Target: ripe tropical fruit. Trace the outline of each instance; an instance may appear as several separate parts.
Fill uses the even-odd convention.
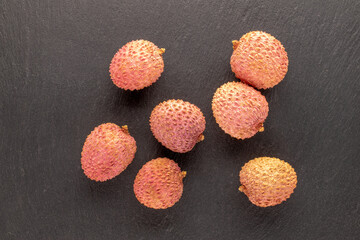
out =
[[[234,50],[230,62],[232,70],[237,78],[244,82],[253,86],[259,89],[264,89],[271,88],[283,80],[288,70],[288,57],[284,47],[276,38],[269,34],[261,31],[252,31],[242,36],[239,41],[233,40],[233,48]]]
[[[165,147],[175,152],[184,153],[192,150],[196,143],[204,139],[203,132],[205,129],[205,117],[198,107],[188,102],[181,100],[176,100],[172,99],[172,100],[165,101],[157,105],[153,110],[150,117],[150,124],[151,130],[155,138]]]
[[[120,88],[127,90],[139,90],[149,86],[153,83],[157,81],[164,69],[164,63],[162,55],[165,51],[164,47],[160,49],[153,43],[146,40],[136,40],[128,43],[121,48],[114,56],[110,65],[110,75],[114,84]]]
[[[295,171],[288,163],[277,158],[265,157],[260,157],[252,160],[245,164],[242,168],[239,175],[241,184],[239,190],[247,195],[250,201],[254,204],[260,207],[264,207],[275,206],[288,199],[296,187],[297,183],[297,176]]]
[[[147,207],[157,209],[165,209],[173,206],[181,198],[183,191],[183,179],[186,175],[185,171],[181,172],[180,167],[174,161],[167,158],[156,158],[146,163],[139,171],[135,179],[134,184],[134,191],[135,195],[139,202]]]
[[[260,92],[245,84],[240,82],[228,82],[217,89],[212,100],[212,106],[213,114],[219,126],[228,134],[235,138],[240,139],[250,138],[258,132],[262,132],[264,129],[263,124],[268,114],[269,108],[265,97]]]
[[[106,123],[98,126],[89,134],[85,141],[81,155],[81,164],[85,174],[89,178],[96,181],[105,181],[113,178],[121,173],[131,163],[134,158],[137,147],[135,139],[129,134],[127,126],[120,127],[112,123]]]

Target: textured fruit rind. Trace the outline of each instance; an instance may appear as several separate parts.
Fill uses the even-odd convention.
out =
[[[98,126],[89,134],[85,141],[81,155],[81,164],[85,174],[89,178],[96,181],[105,181],[113,178],[121,173],[133,161],[137,148],[135,139],[128,134],[127,125],[121,128],[115,124],[111,123],[106,123]]]
[[[245,84],[240,82],[228,82],[217,89],[212,100],[212,106],[213,114],[219,126],[228,134],[235,138],[240,139],[250,138],[258,132],[263,130],[263,124],[268,114],[269,108],[265,97],[260,92]]]
[[[173,206],[181,198],[183,191],[183,179],[187,172],[182,172],[179,166],[174,161],[167,158],[158,158],[150,161],[145,164],[139,171],[135,179],[134,184],[134,191],[135,195],[139,202],[147,207],[157,209],[165,209]]]
[[[196,143],[204,139],[202,134],[205,129],[205,117],[199,108],[193,104],[182,100],[176,100],[172,99],[172,100],[165,101],[157,105],[153,110],[150,117],[150,124],[151,130],[155,138],[165,147],[175,152],[183,153],[192,150]]]
[[[153,83],[157,81],[164,69],[164,62],[162,56],[164,49],[160,49],[152,42],[145,40],[136,40],[128,43],[121,48],[114,56],[111,62],[109,71],[113,83],[120,88],[127,90],[139,90],[149,86]]]
[[[265,89],[273,87],[283,80],[288,70],[288,57],[284,47],[276,38],[269,34],[261,31],[253,31],[246,34],[238,41],[233,41],[234,49],[230,62],[232,70],[240,80],[253,86],[259,89]]]
[[[252,203],[260,207],[268,207],[277,205],[288,199],[296,187],[297,183],[297,177],[296,173],[290,164],[277,158],[265,157],[259,157],[261,158],[256,158],[250,161],[243,166],[239,174],[240,178],[240,183],[243,185],[238,189],[243,192],[244,192]]]

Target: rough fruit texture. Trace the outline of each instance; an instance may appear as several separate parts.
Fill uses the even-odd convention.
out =
[[[277,205],[289,198],[296,187],[297,183],[297,175],[293,168],[287,163],[277,158],[265,157],[261,157],[259,158],[255,158],[244,165],[240,172],[240,183],[243,185],[238,189],[243,192],[244,192],[252,203],[260,207],[267,207]]]
[[[240,80],[253,86],[259,89],[265,89],[273,87],[283,80],[288,70],[288,57],[284,47],[276,38],[267,33],[260,31],[253,31],[246,34],[238,41],[233,41],[233,46],[234,50],[230,62],[232,70]]]
[[[110,75],[114,84],[120,88],[127,90],[139,90],[149,86],[153,83],[157,81],[164,69],[164,64],[162,56],[166,49],[159,49],[156,45],[149,41],[143,40],[136,40],[130,42],[125,45],[116,53],[111,62],[110,67]]]
[[[212,108],[214,117],[221,128],[228,134],[235,138],[240,139],[250,138],[258,132],[264,131],[263,124],[268,114],[269,109],[268,104],[264,96],[260,92],[245,84],[240,82],[230,82],[223,85],[216,90],[212,102]]]
[[[89,178],[96,181],[105,181],[113,178],[121,173],[131,163],[134,158],[137,147],[136,146],[136,142],[133,137],[131,137],[127,129],[127,126],[120,127],[112,123],[106,123],[98,126],[89,134],[85,141],[81,155],[81,164],[85,174]]]
[[[134,183],[134,191],[135,195],[139,202],[147,207],[157,209],[165,209],[173,206],[181,198],[183,191],[183,179],[187,172],[182,172],[179,166],[174,161],[167,158],[158,158],[152,160],[148,162],[141,168],[136,177]]]
[[[155,138],[165,147],[175,152],[183,153],[192,150],[196,143],[204,139],[203,132],[205,129],[205,117],[199,108],[191,103],[180,100],[168,100],[157,105],[153,110],[150,117],[150,124],[151,130]]]

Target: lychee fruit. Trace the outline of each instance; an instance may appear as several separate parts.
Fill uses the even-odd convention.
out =
[[[139,90],[149,86],[157,81],[164,69],[164,63],[162,55],[165,51],[164,47],[160,49],[153,43],[146,40],[135,40],[124,45],[114,56],[110,65],[110,75],[114,84],[120,88],[127,90]]]
[[[241,186],[240,186],[239,190],[247,195],[250,201],[254,204],[260,207],[268,207],[277,205],[288,199],[296,187],[297,183],[297,176],[295,171],[288,163],[277,158],[267,157],[261,157],[259,158],[255,158],[244,165],[239,173]]]
[[[150,117],[150,124],[151,130],[155,138],[165,147],[175,152],[184,153],[192,150],[196,143],[204,139],[203,132],[205,129],[205,117],[198,107],[188,102],[181,100],[176,100],[172,99],[172,100],[165,101],[157,105],[153,110]]]
[[[183,191],[183,179],[186,175],[185,171],[182,172],[179,166],[174,161],[167,158],[156,158],[146,163],[139,171],[135,179],[134,184],[134,191],[135,195],[139,202],[147,207],[155,209],[165,209],[173,206],[181,198]]]
[[[89,178],[96,181],[105,181],[113,178],[121,173],[131,163],[134,158],[137,147],[135,139],[129,134],[127,126],[120,127],[112,123],[106,123],[98,126],[88,135],[84,144],[81,155],[81,164],[85,174]]]
[[[213,97],[212,106],[213,114],[219,126],[228,134],[235,138],[240,139],[250,138],[258,132],[262,132],[264,129],[263,124],[268,114],[269,108],[265,97],[260,92],[245,84],[240,82],[228,82],[217,89]]]
[[[239,41],[233,41],[233,48],[234,50],[230,60],[231,68],[237,78],[238,78],[242,81],[259,89],[264,89],[271,88],[283,80],[288,70],[288,58],[287,53],[281,42],[271,35],[261,31],[252,31],[242,36]]]

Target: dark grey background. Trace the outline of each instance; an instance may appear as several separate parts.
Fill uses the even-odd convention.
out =
[[[47,1],[23,1],[1,0],[0,7],[0,114],[1,157],[0,178],[0,239],[262,239],[360,239],[360,158],[359,111],[360,69],[360,6],[359,1],[253,1],[166,0],[158,1],[94,1],[77,0]],[[272,89],[262,91],[269,103],[270,111],[265,124],[265,131],[248,140],[238,141],[225,134],[217,125],[212,115],[211,100],[216,88],[226,82],[236,80],[229,64],[232,48],[231,40],[237,39],[250,30],[262,30],[272,34],[284,44],[289,56],[289,70],[283,82]],[[132,164],[119,177],[104,183],[98,183],[88,180],[83,173],[80,164],[80,155],[85,138],[95,126],[106,122],[113,122],[119,125],[127,124],[138,145],[138,151]],[[200,107],[206,117],[205,140],[187,154],[176,154],[164,148],[154,139],[149,128],[148,119],[152,109],[160,102],[171,98],[180,98],[191,102]],[[264,209],[252,205],[244,194],[239,192],[239,170],[248,160],[261,156],[273,156],[288,161],[296,170],[299,182],[294,194],[288,201],[278,206]],[[164,56],[165,70],[158,82],[143,91],[126,92],[117,88],[110,80],[108,66],[117,49],[129,41],[141,38],[146,39],[167,50]],[[137,172],[144,163],[161,155],[174,159],[188,174],[185,180],[183,197],[173,208],[158,211],[146,208],[138,203],[133,193],[132,184]]]

